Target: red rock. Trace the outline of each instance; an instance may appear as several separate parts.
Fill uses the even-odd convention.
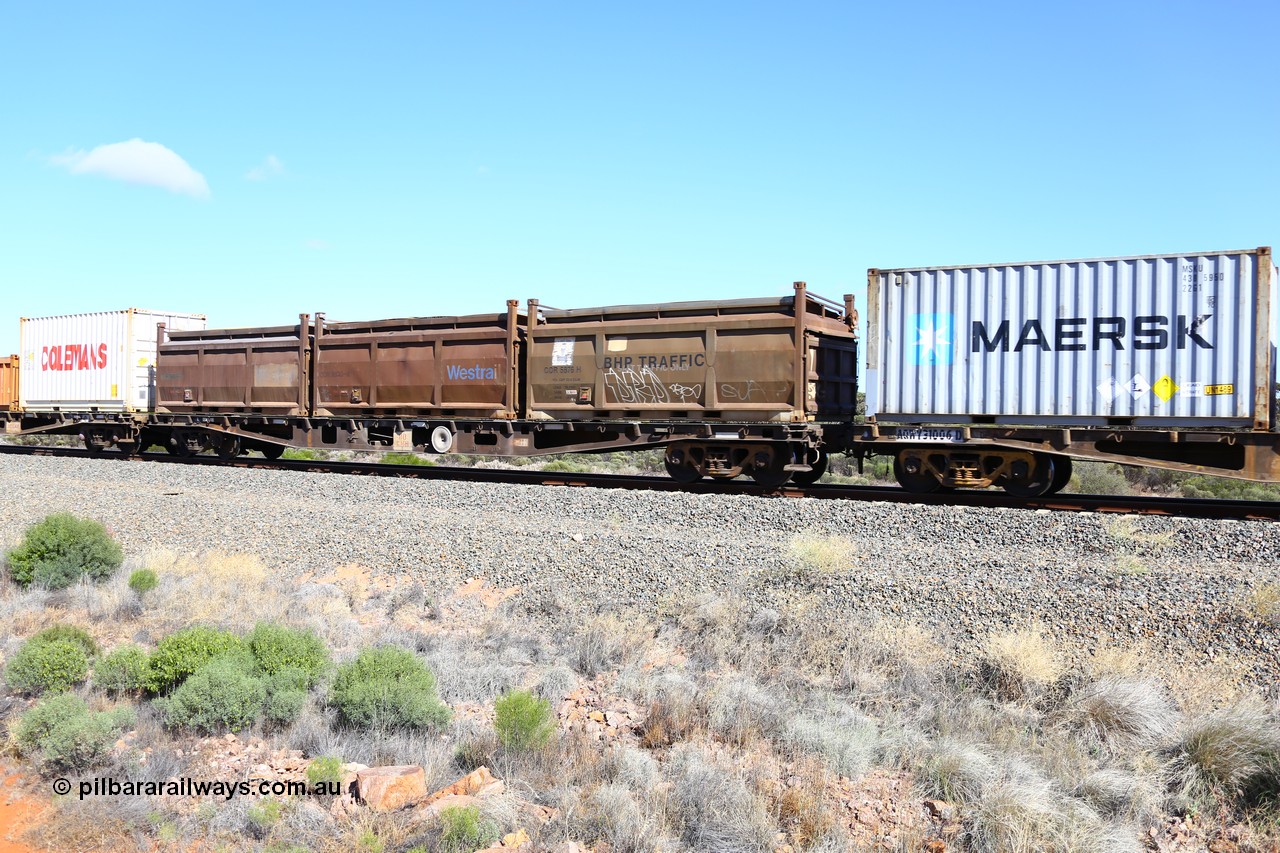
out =
[[[357,783],[360,798],[373,809],[379,811],[390,811],[418,802],[426,796],[425,775],[422,767],[415,765],[368,768],[357,773]]]

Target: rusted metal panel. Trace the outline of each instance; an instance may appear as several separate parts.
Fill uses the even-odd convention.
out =
[[[1273,387],[1272,347],[1276,336],[1272,291],[1275,274],[1269,248],[1250,250],[973,266],[869,270],[870,313],[867,372],[868,412],[885,422],[1051,424],[1080,426],[1272,428]]]
[[[437,416],[467,415],[514,419],[518,414],[518,368],[523,326],[515,301],[509,301],[507,313],[448,317],[431,317],[359,322],[328,323],[318,314],[314,364],[315,412],[320,415]]]
[[[559,310],[530,303],[526,387],[528,416],[538,419],[686,418],[725,421],[794,421],[851,417],[854,412],[856,344],[847,309],[809,293],[803,283],[797,283],[794,297]]]
[[[297,326],[210,330],[195,332],[167,332],[167,341],[161,345],[157,373],[157,411],[166,413],[217,412],[253,412],[283,415],[303,415],[307,413],[308,379],[312,331],[309,315],[303,314]]]
[[[0,360],[0,409],[7,411],[17,411],[19,407],[20,356],[16,354]]]
[[[156,331],[158,322],[180,329],[204,329],[204,315],[157,312],[132,308],[124,310],[38,318],[22,318],[20,325],[21,372],[20,393],[21,407],[26,411],[40,412],[59,411],[143,412],[153,409],[156,362]]]

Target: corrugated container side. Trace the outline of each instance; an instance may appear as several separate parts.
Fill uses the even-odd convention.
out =
[[[40,318],[22,318],[20,325],[21,372],[20,389],[22,409],[33,411],[149,411],[154,408],[156,352],[156,324],[162,322],[177,329],[196,329],[205,327],[204,315],[155,312],[142,309],[127,310]]]
[[[799,286],[796,297],[561,310],[530,307],[530,327],[526,375],[526,398],[530,416],[539,419],[695,418],[748,422],[853,417],[856,394],[855,357],[856,341],[839,306],[808,294]],[[798,297],[805,308],[798,315],[794,308]]]
[[[871,345],[868,355],[868,411],[882,421],[1036,423],[1269,428],[1271,345],[1275,336],[1271,297],[1274,265],[1266,248],[1257,250],[957,267],[869,271]]]
[[[0,358],[0,410],[15,411],[19,409],[19,396],[20,356],[15,354],[5,358]]]

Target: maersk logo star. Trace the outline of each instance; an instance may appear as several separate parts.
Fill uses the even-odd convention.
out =
[[[912,314],[911,327],[914,331],[914,338],[911,345],[911,363],[917,365],[952,364],[953,328],[953,317],[949,314]]]

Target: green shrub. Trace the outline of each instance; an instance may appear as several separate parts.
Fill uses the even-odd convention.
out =
[[[339,756],[324,756],[314,759],[308,766],[306,772],[307,779],[313,786],[323,783],[339,783],[345,775],[345,763]]]
[[[110,693],[126,693],[139,692],[145,689],[148,670],[148,657],[145,651],[136,645],[122,645],[114,649],[94,665],[93,678],[94,685]]]
[[[267,719],[278,726],[283,726],[295,721],[306,704],[311,680],[307,672],[295,667],[286,667],[276,672],[262,676],[267,697],[264,708]]]
[[[264,706],[265,717],[274,725],[281,726],[287,725],[298,718],[306,704],[308,695],[305,691],[292,689],[272,692],[268,691]]]
[[[5,675],[9,686],[16,691],[29,694],[65,691],[73,685],[84,681],[88,674],[88,658],[82,647],[72,640],[60,639],[49,641],[33,637],[23,644],[8,666]]]
[[[123,551],[100,523],[87,519],[81,519],[69,513],[52,514],[26,530],[23,541],[5,556],[13,579],[22,587],[34,585],[50,589],[64,589],[85,575],[94,580],[102,580],[118,569],[123,560]]]
[[[83,700],[68,693],[45,698],[21,717],[16,730],[17,743],[26,751],[39,753],[40,764],[46,769],[76,771],[86,769],[102,761],[107,755],[119,732],[133,722],[133,713],[128,707],[91,714]]]
[[[133,571],[128,579],[128,587],[140,596],[155,589],[159,583],[157,574],[153,570],[146,568]]]
[[[267,674],[276,674],[288,668],[304,675],[304,682],[297,686],[310,689],[320,678],[329,664],[329,654],[322,640],[313,631],[293,628],[267,622],[259,622],[247,638],[247,644],[259,668]]]
[[[268,830],[281,820],[283,813],[283,806],[279,800],[264,798],[250,806],[247,813],[250,821],[257,830],[264,831]]]
[[[65,624],[58,624],[42,630],[31,637],[29,641],[33,642],[66,641],[73,642],[81,648],[87,657],[95,657],[99,652],[99,647],[90,635],[83,629],[76,626]]]
[[[195,626],[174,633],[160,642],[148,661],[147,688],[150,692],[159,693],[172,689],[216,656],[240,650],[242,646],[240,639],[228,631],[202,626]]]
[[[529,690],[512,690],[502,695],[495,701],[495,730],[499,740],[507,749],[526,750],[541,748],[547,744],[556,729],[548,700],[536,698]]]
[[[442,832],[440,839],[440,849],[446,851],[470,851],[490,846],[498,840],[499,834],[496,824],[489,820],[481,818],[479,808],[474,805],[445,807],[440,813]]]
[[[346,724],[361,727],[392,728],[417,728],[442,725],[449,719],[450,711],[437,697],[435,677],[417,656],[407,650],[396,647],[364,648],[355,659],[339,668],[331,692],[330,701]]]
[[[421,466],[436,466],[435,462],[427,458],[413,453],[401,452],[389,452],[382,455],[381,462],[385,464],[395,464]]]
[[[169,697],[156,700],[156,704],[163,714],[168,725],[178,728],[187,728],[211,733],[226,729],[234,732],[253,724],[261,713],[267,696],[262,679],[254,674],[251,657],[233,652],[213,658],[185,679]]]

